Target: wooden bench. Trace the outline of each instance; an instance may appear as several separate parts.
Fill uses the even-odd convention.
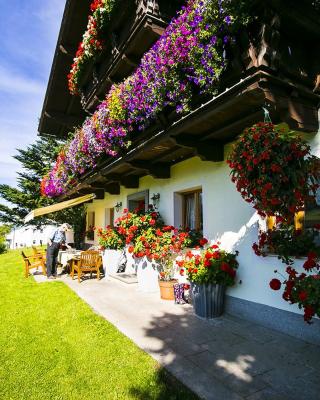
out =
[[[26,279],[28,277],[30,273],[30,269],[37,268],[38,270],[39,266],[42,270],[43,275],[46,275],[46,268],[44,256],[41,254],[34,255],[30,256],[26,256],[24,252],[22,250],[21,254],[23,258],[24,262],[25,271],[25,275]]]

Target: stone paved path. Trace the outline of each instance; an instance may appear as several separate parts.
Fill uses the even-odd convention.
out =
[[[176,305],[169,301],[160,300],[158,293],[140,293],[135,284],[129,285],[116,280],[86,280],[79,284],[67,277],[61,279],[97,312],[113,324],[126,335],[202,398],[212,400],[320,400],[320,347],[305,342],[229,315],[225,315],[210,322],[201,320],[194,316],[191,305]],[[43,281],[42,276],[36,276],[37,281]]]

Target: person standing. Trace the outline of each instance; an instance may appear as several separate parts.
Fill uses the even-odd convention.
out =
[[[48,279],[55,279],[57,274],[57,258],[59,250],[61,245],[66,243],[66,236],[65,232],[69,230],[70,228],[69,224],[64,223],[54,231],[52,235],[49,237],[48,244],[46,260],[47,276]],[[66,245],[67,249],[71,246]]]

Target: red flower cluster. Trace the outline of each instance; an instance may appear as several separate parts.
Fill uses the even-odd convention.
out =
[[[306,273],[299,273],[293,268],[289,266],[285,269],[288,276],[282,284],[280,280],[275,278],[270,281],[269,285],[274,290],[279,290],[283,284],[284,286],[284,291],[282,295],[284,300],[292,304],[298,304],[299,308],[303,308],[304,312],[304,320],[309,324],[315,314],[320,317],[320,273],[319,275],[320,268],[319,257],[315,252],[310,252],[306,261],[303,266],[304,269],[311,274],[307,275]]]
[[[143,208],[138,208],[133,213],[125,209],[123,215],[115,221],[116,226],[112,228],[108,227],[104,230],[100,230],[98,234],[100,241],[100,245],[106,248],[119,248],[129,244],[128,251],[136,257],[140,258],[145,256],[152,260],[160,260],[168,258],[173,253],[177,254],[184,248],[189,246],[192,243],[189,232],[176,229],[172,226],[164,225],[163,221],[159,213],[150,205],[149,209],[146,213]],[[209,240],[202,237],[199,244],[203,247]]]
[[[70,72],[67,77],[68,79],[68,87],[71,94],[78,94],[79,81],[88,62],[99,54],[104,47],[104,43],[102,39],[102,33],[109,19],[114,4],[114,0],[95,0],[91,3],[90,8],[92,13],[89,17],[86,31],[83,35],[82,40],[79,44]]]
[[[186,271],[189,280],[194,282],[203,283],[219,283],[227,286],[231,286],[235,283],[236,269],[238,268],[238,264],[236,257],[238,253],[232,254],[220,249],[218,245],[215,244],[198,254],[196,254],[191,251],[187,252],[183,260],[178,263],[179,267],[181,268],[180,272],[182,275]]]
[[[105,249],[120,250],[124,248],[125,244],[124,236],[122,235],[116,227],[107,226],[105,229],[100,229],[102,228],[97,229],[97,234],[99,242],[101,249]]]
[[[189,245],[189,233],[176,230],[173,226],[166,226],[155,228],[151,226],[136,237],[133,249],[130,249],[136,257],[140,258],[145,256],[152,260],[164,260],[170,258],[172,254],[177,254],[181,252],[181,250]]]
[[[232,180],[236,185],[237,189],[246,202],[252,203],[254,208],[262,215],[279,215],[286,219],[291,217],[296,212],[303,208],[306,200],[313,196],[318,187],[317,180],[319,173],[319,164],[318,159],[310,154],[310,147],[301,139],[287,132],[279,130],[271,123],[261,122],[244,131],[237,142],[227,162],[232,170],[231,174]]]

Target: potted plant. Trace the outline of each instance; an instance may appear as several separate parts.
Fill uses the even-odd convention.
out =
[[[225,290],[227,286],[231,286],[235,284],[236,271],[238,267],[237,256],[239,252],[231,253],[221,249],[215,244],[199,253],[201,254],[195,254],[190,250],[180,264],[181,266],[181,274],[186,273],[191,285],[192,298],[194,310],[196,315],[201,318],[211,319],[219,316],[223,313],[224,306]]]
[[[175,260],[170,256],[165,257],[167,258],[163,258],[161,263],[162,269],[159,274],[158,282],[160,290],[160,295],[161,299],[168,300],[174,300],[174,285],[179,281],[174,278],[176,267]]]
[[[136,238],[135,246],[131,249],[138,261],[137,275],[139,288],[144,291],[154,291],[159,290],[159,278],[162,282],[164,277],[168,282],[169,276],[173,276],[174,270],[174,256],[180,253],[183,248],[187,246],[189,242],[188,237],[188,233],[179,231],[172,226],[165,226],[157,228],[152,226],[140,233],[140,235]],[[166,287],[174,284],[165,284]]]
[[[132,212],[127,209],[124,209],[123,215],[115,221],[116,227],[120,235],[122,235],[125,239],[125,250],[127,263],[126,270],[133,273],[137,273],[138,264],[141,264],[140,256],[139,258],[135,249],[137,238],[150,228],[154,228],[155,229],[164,225],[159,212],[155,210],[153,206],[149,205],[148,211],[144,211],[144,206],[136,209]]]
[[[125,240],[123,236],[119,232],[117,228],[108,226],[104,229],[97,229],[98,240],[102,250],[104,250],[102,260],[103,258],[103,265],[105,276],[116,274],[118,270],[123,253],[125,245]]]

